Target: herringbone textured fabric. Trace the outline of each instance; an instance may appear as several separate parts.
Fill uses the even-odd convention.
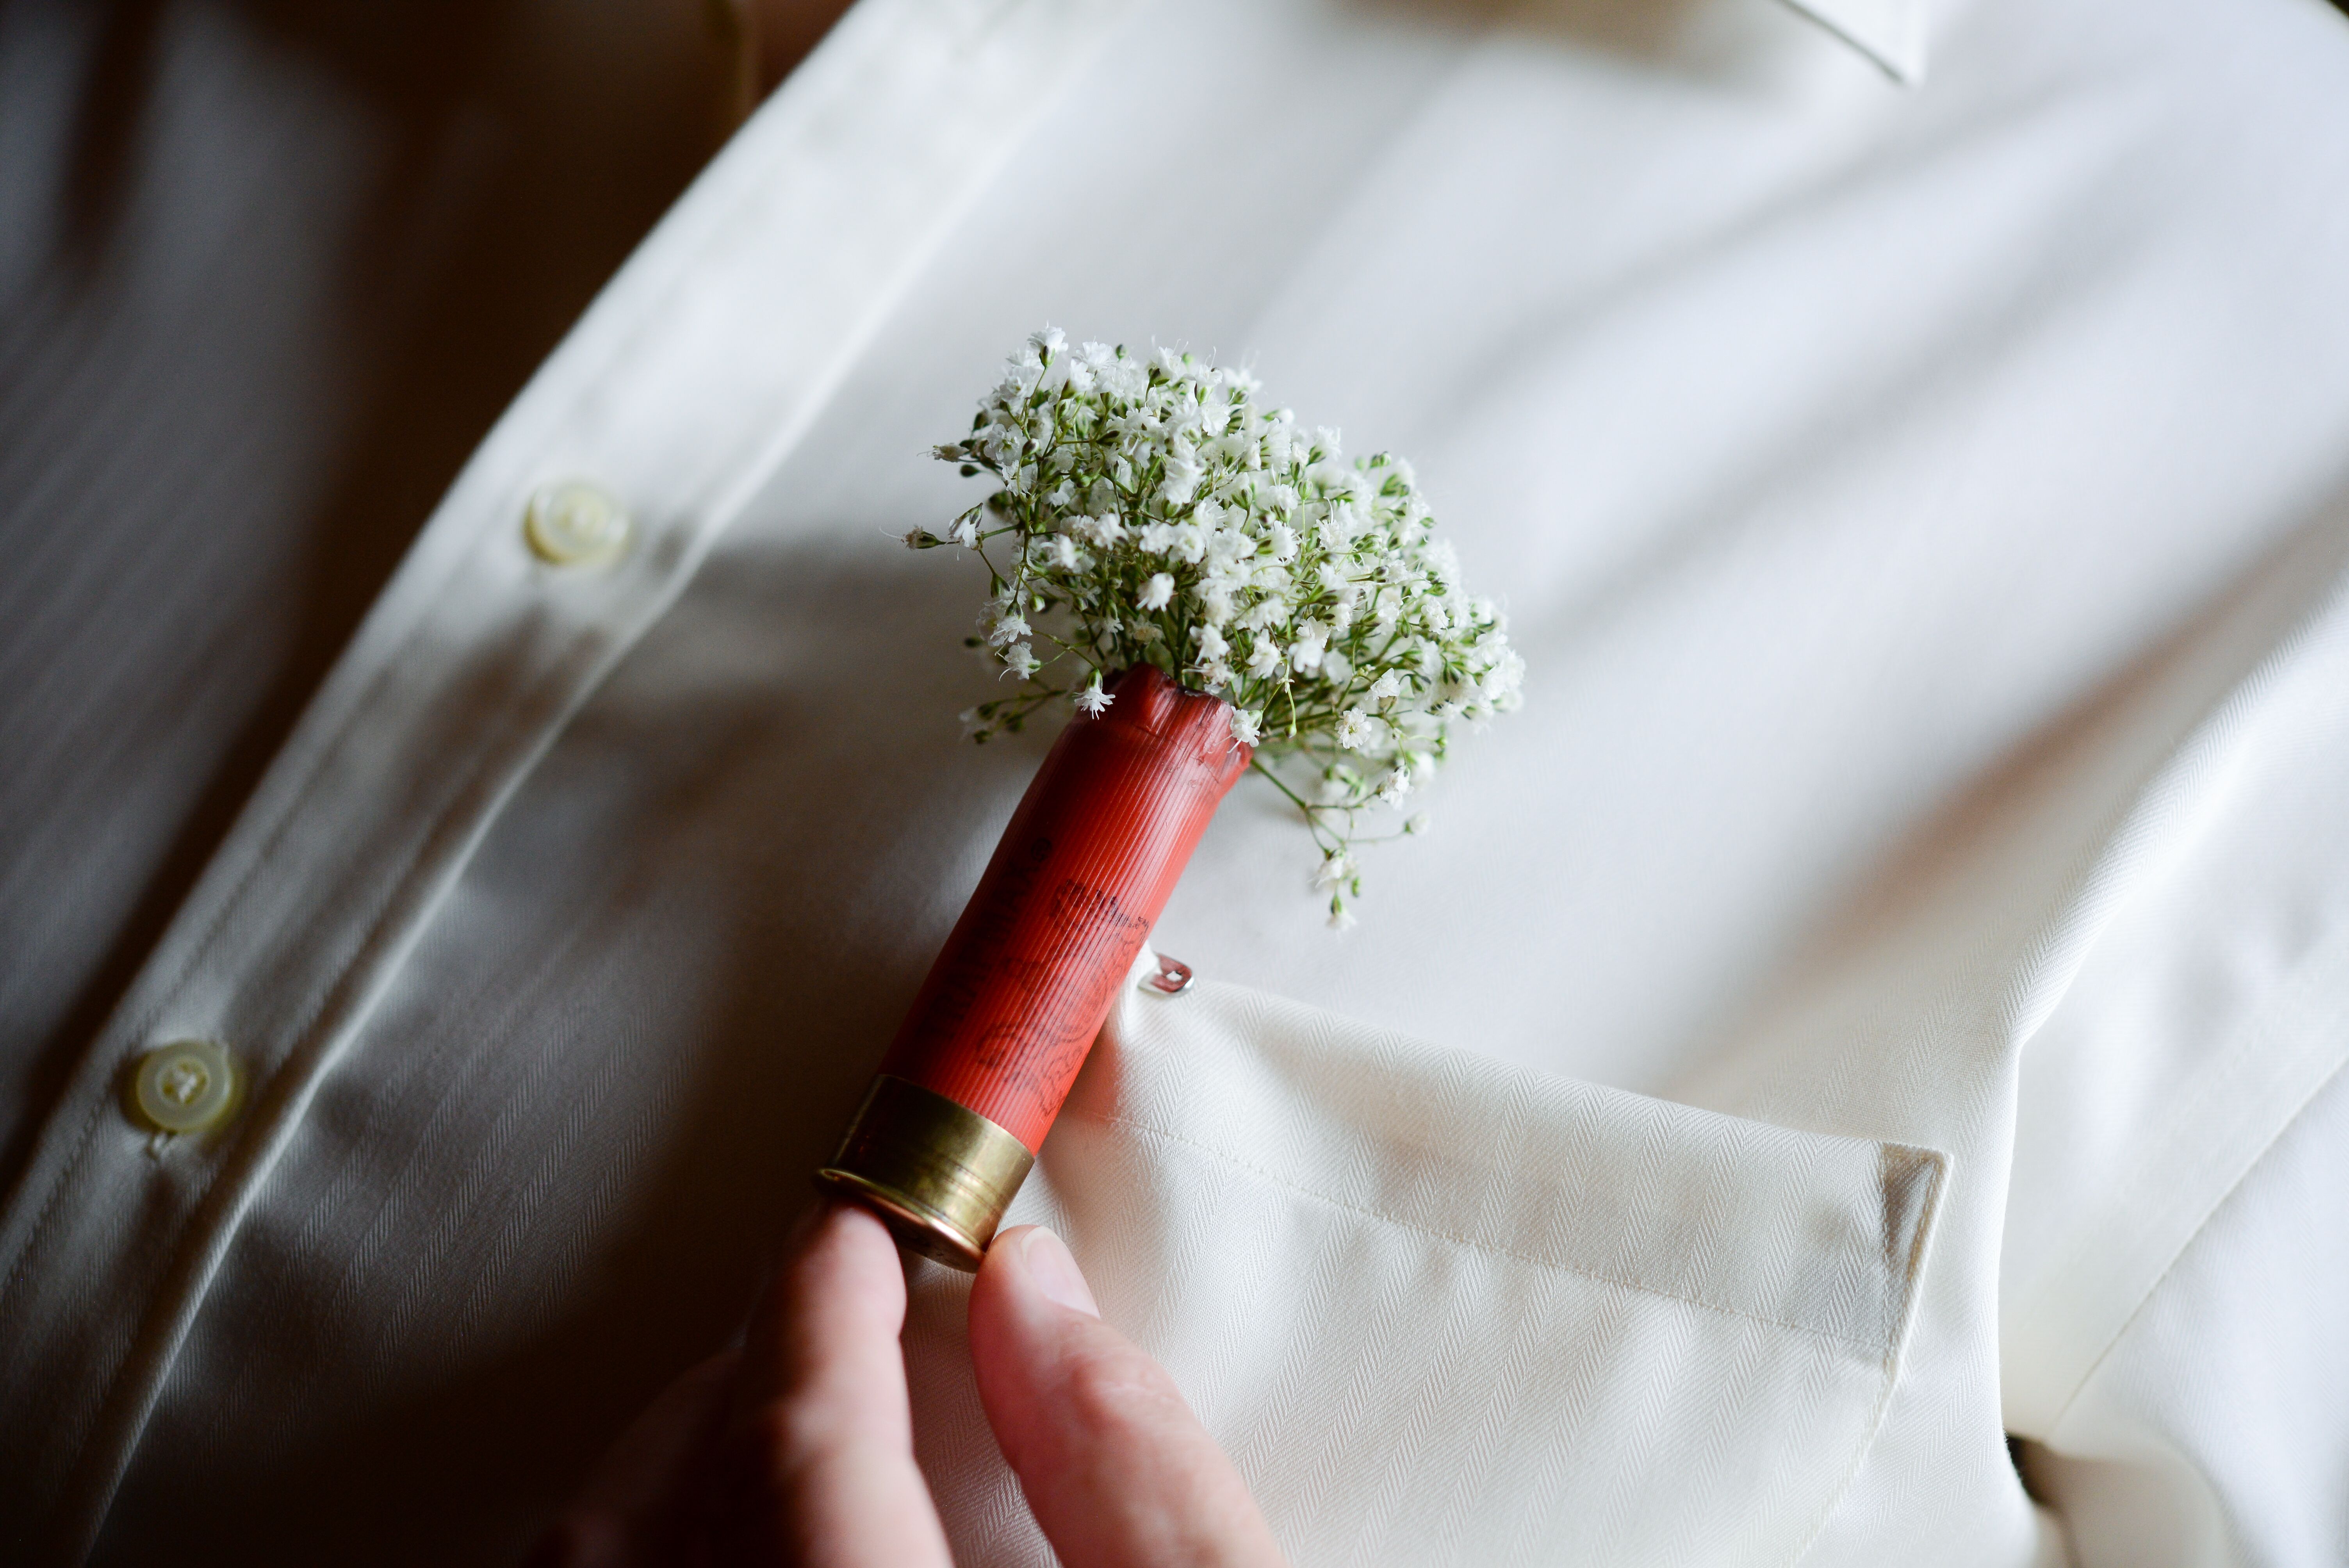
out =
[[[1851,1476],[1893,1385],[1947,1161],[1924,1150],[1785,1130],[1499,1065],[1235,987],[1208,984],[1172,1002],[1131,990],[1013,1217],[1051,1223],[1075,1242],[1107,1312],[1174,1367],[1200,1413],[1239,1460],[1299,1563],[1765,1564],[1793,1563]],[[910,1334],[926,1459],[968,1564],[1044,1563],[1050,1559],[988,1440],[960,1350],[963,1281],[924,1269]]]

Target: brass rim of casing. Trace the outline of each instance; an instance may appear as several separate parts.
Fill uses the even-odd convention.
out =
[[[876,1077],[831,1163],[816,1173],[819,1188],[862,1203],[884,1220],[902,1247],[967,1272],[975,1271],[1034,1158],[1014,1135],[987,1118],[916,1084],[885,1074]]]

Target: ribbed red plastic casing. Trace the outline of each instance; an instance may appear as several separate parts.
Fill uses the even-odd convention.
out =
[[[938,1092],[1000,1125],[1038,1151],[1133,961],[1219,803],[1250,761],[1250,748],[1233,738],[1224,701],[1182,689],[1157,669],[1140,665],[1117,678],[1105,713],[1072,720],[1054,745],[1014,814],[978,885],[925,982],[880,1070]]]

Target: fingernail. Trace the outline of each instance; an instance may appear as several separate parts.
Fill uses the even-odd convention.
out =
[[[1023,1243],[1023,1259],[1040,1293],[1053,1303],[1099,1318],[1099,1309],[1086,1282],[1071,1253],[1059,1238],[1048,1229],[1038,1227],[1030,1232]]]

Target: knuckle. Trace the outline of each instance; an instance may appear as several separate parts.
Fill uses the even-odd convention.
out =
[[[1160,1429],[1170,1419],[1191,1420],[1190,1411],[1169,1375],[1137,1349],[1123,1346],[1081,1351],[1068,1363],[1065,1390],[1072,1416],[1086,1429],[1106,1432]]]
[[[802,1398],[771,1401],[750,1413],[738,1430],[738,1442],[770,1472],[787,1470],[826,1447],[833,1424],[821,1407]]]

